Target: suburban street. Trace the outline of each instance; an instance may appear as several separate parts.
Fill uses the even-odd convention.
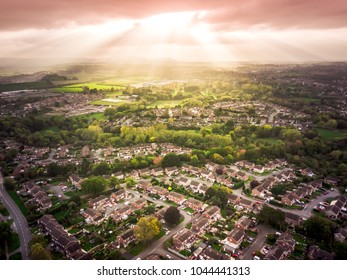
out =
[[[29,251],[28,244],[31,239],[31,232],[24,216],[13,200],[11,198],[6,191],[3,183],[4,183],[3,177],[1,173],[0,174],[0,192],[1,200],[4,205],[8,210],[12,219],[13,219],[15,228],[19,236],[20,242],[20,249],[22,256],[22,260],[28,259],[29,253]]]
[[[258,227],[259,231],[253,243],[247,248],[246,247],[246,252],[242,255],[240,259],[245,260],[250,260],[253,258],[252,253],[252,252],[260,250],[261,248],[264,244],[266,240],[266,235],[270,233],[275,233],[275,230],[270,227],[263,225],[259,225]]]
[[[165,256],[165,255],[169,254],[172,258],[178,259],[178,257],[168,252],[162,248],[164,242],[168,239],[175,235],[179,230],[183,229],[186,225],[192,221],[192,216],[188,215],[188,213],[180,209],[180,212],[184,219],[179,225],[172,229],[168,235],[164,235],[159,239],[154,242],[147,248],[139,254],[132,259],[136,259],[140,258],[142,259],[151,254],[157,253]],[[142,195],[142,197],[152,202],[157,205],[168,206],[168,204],[160,200],[155,200],[147,195],[143,194],[139,194],[134,191],[130,189],[126,190],[131,193],[135,196],[139,196]]]

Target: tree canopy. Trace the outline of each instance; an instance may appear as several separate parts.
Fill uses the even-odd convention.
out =
[[[137,240],[141,242],[142,241],[147,242],[155,237],[160,231],[160,224],[157,218],[156,218],[152,216],[148,217],[141,217],[134,228],[134,232]]]
[[[83,192],[91,194],[97,194],[105,190],[108,184],[108,181],[105,179],[101,177],[97,176],[98,177],[92,177],[84,180],[81,184],[81,188]]]
[[[165,213],[164,216],[165,221],[169,224],[172,225],[178,224],[178,223],[180,219],[180,213],[177,207],[171,206],[170,206]]]

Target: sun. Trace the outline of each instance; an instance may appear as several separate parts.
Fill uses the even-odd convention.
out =
[[[160,32],[164,30],[168,31],[181,30],[188,27],[192,24],[193,19],[197,12],[175,12],[173,13],[163,13],[159,14],[140,20],[140,23],[143,28],[151,30],[152,32],[156,31]]]

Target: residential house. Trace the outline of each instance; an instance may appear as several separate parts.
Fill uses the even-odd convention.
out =
[[[173,243],[175,250],[179,251],[190,248],[196,240],[196,236],[191,230],[184,228],[183,229],[176,233],[173,237]]]
[[[91,224],[100,225],[103,220],[104,220],[104,216],[98,212],[92,209],[85,209],[83,212],[83,216],[87,224]]]
[[[201,214],[196,220],[192,222],[192,226],[191,230],[195,233],[198,234],[202,234],[205,230],[206,229],[210,226],[210,224],[209,220],[204,217]]]
[[[199,211],[203,209],[203,204],[204,206],[203,202],[200,201],[193,198],[188,198],[190,199],[187,199],[185,203],[187,207],[188,207],[194,210],[195,211]]]
[[[160,221],[164,219],[164,216],[166,212],[169,207],[170,206],[167,206],[159,210],[155,213],[154,214],[153,216],[155,217]]]
[[[111,200],[114,201],[118,202],[123,199],[126,199],[128,195],[128,194],[123,188],[111,194]]]
[[[133,208],[129,206],[125,206],[116,210],[115,211],[113,217],[113,218],[115,221],[119,221],[124,218],[131,214],[133,212]]]
[[[283,248],[278,246],[275,246],[271,248],[265,256],[264,259],[267,260],[282,260],[284,259],[288,256],[288,252]]]
[[[139,170],[138,170],[140,177],[148,176],[151,175],[151,172],[149,168],[144,168]]]
[[[229,260],[231,259],[224,254],[211,247],[207,247],[199,256],[200,259],[203,260]]]
[[[150,191],[152,187],[152,184],[150,182],[144,181],[139,181],[137,185],[135,186],[138,188],[142,189],[146,191]]]
[[[176,181],[177,185],[184,186],[182,187],[187,187],[189,186],[191,181],[188,178],[184,177],[180,176],[182,177],[179,177]]]
[[[256,197],[263,198],[266,196],[266,192],[267,190],[261,185],[258,186],[253,189],[252,190],[252,196]]]
[[[144,208],[147,204],[147,200],[143,198],[140,198],[136,200],[131,204],[134,209],[139,209]]]
[[[210,221],[208,222],[214,222],[220,219],[221,217],[220,208],[216,206],[210,206],[204,211],[203,216],[204,217]]]
[[[166,197],[169,192],[167,189],[157,186],[154,186],[152,187],[150,192],[153,194],[156,194],[163,198]]]
[[[151,175],[155,177],[158,176],[160,176],[164,174],[164,169],[162,167],[158,167],[151,170]]]
[[[293,227],[298,226],[300,225],[302,221],[301,217],[295,214],[289,212],[285,212],[285,222],[289,225]]]
[[[209,188],[207,185],[201,184],[203,185],[200,185],[198,192],[198,193],[205,194],[206,192]]]
[[[170,192],[167,196],[167,199],[174,202],[175,203],[179,205],[182,205],[185,201],[186,200],[184,196],[184,195],[174,192]]]
[[[83,182],[83,178],[82,180],[78,175],[74,174],[73,173],[70,177],[69,175],[69,179],[72,185],[79,189],[81,188],[81,183]]]
[[[226,239],[227,241],[227,245],[231,246],[232,248],[237,249],[241,244],[245,236],[245,232],[243,230],[236,228],[234,228],[227,237]]]
[[[238,205],[240,203],[241,197],[238,196],[233,194],[228,193],[227,195],[228,199],[228,203],[235,205]]]
[[[345,229],[339,228],[335,231],[334,235],[334,239],[337,241],[342,242],[346,242],[347,240],[347,230]]]
[[[244,231],[248,230],[248,229],[252,223],[252,221],[249,217],[245,216],[242,216],[239,220],[235,222],[235,227],[239,229]]]
[[[190,184],[190,187],[192,191],[196,193],[197,192],[198,192],[200,187],[202,184],[200,182],[192,180]]]
[[[114,172],[113,176],[116,177],[116,178],[122,180],[120,179],[124,179],[124,175],[123,172],[120,171],[115,173]]]
[[[165,168],[165,174],[168,176],[172,176],[177,174],[179,170],[178,169],[176,166],[171,166],[173,167],[169,167]]]
[[[335,186],[337,186],[338,182],[339,184],[339,179],[332,176],[329,176],[325,178],[325,182],[328,184]]]
[[[89,204],[89,207],[91,207],[95,209],[105,204],[106,204],[106,203],[108,199],[105,195],[101,195],[95,198],[90,200],[88,204]]]
[[[285,249],[288,252],[293,252],[295,248],[295,245],[296,243],[291,234],[286,232],[281,234],[276,241],[276,245],[281,247]]]
[[[264,166],[256,165],[255,165],[253,169],[253,172],[260,173],[264,173],[265,171],[265,170]]]
[[[288,194],[286,194],[283,198],[282,196],[281,202],[286,205],[288,206],[292,206],[296,201],[300,199],[301,198],[294,193],[292,192]]]
[[[125,248],[129,246],[129,244],[135,241],[136,241],[136,237],[133,229],[129,229],[117,237],[117,240],[119,244]]]
[[[333,260],[335,256],[334,254],[321,249],[317,246],[313,245],[311,245],[308,250],[307,255],[307,259],[312,260]]]
[[[250,210],[253,209],[254,203],[252,201],[242,198],[241,197],[239,204],[241,206],[246,209]]]

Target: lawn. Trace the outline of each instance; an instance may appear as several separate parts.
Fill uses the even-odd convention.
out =
[[[182,100],[161,100],[154,102],[147,106],[149,108],[156,108],[154,107],[163,108],[168,108],[166,107],[172,108],[176,106],[181,104]]]
[[[18,252],[14,254],[9,257],[10,260],[22,260],[22,256],[20,252]]]
[[[321,128],[315,128],[319,136],[322,140],[327,141],[337,138],[347,137],[347,131],[330,130]]]
[[[88,87],[89,89],[106,90],[110,90],[108,91],[115,90],[113,91],[120,90],[121,90],[125,88],[125,86],[117,85],[106,84],[100,83],[81,83],[79,84],[75,84],[58,87],[54,88],[53,91],[58,93],[69,92],[77,93],[82,92],[84,87]]]
[[[188,207],[187,207],[183,209],[185,210],[185,211],[189,213],[192,213],[193,215],[194,211],[194,210]]]
[[[142,243],[144,242],[138,242],[140,243],[130,245],[129,252],[135,256],[136,255],[137,255],[142,252],[146,247],[147,249],[148,244]]]
[[[282,142],[281,140],[277,138],[270,137],[268,138],[258,138],[254,141],[266,144],[275,144],[279,141]]]
[[[26,207],[21,199],[14,190],[7,190],[8,194],[10,195],[12,199],[17,205],[23,214],[26,218],[29,216],[29,211]]]
[[[17,233],[12,233],[12,235],[10,241],[8,243],[8,251],[11,252],[12,252],[19,248],[20,244],[19,237]]]

